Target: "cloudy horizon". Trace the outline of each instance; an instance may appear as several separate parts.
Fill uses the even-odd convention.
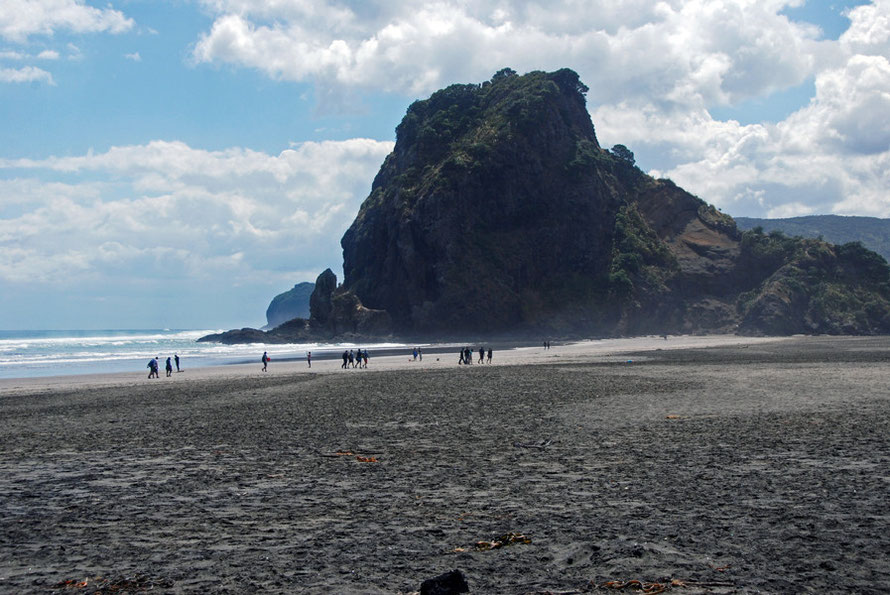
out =
[[[410,103],[450,84],[484,81],[504,66],[521,72],[573,68],[589,88],[587,103],[601,145],[626,144],[648,174],[665,177],[733,216],[780,217],[815,214],[890,216],[890,0],[823,2],[796,0],[584,0],[391,1],[228,0],[87,2],[80,0],[8,0],[0,11],[0,87],[4,142],[0,154],[0,328],[222,328],[263,325],[265,308],[273,296],[330,268],[341,274],[340,237],[354,218],[383,159],[393,148],[394,130]]]

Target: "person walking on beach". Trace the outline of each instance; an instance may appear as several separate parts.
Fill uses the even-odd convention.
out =
[[[349,363],[352,368],[355,368],[355,359],[354,352],[351,348],[348,353],[348,359]]]
[[[485,356],[485,351],[484,347],[480,347],[479,350],[479,358],[478,363],[483,365]]]
[[[307,359],[308,367],[311,368],[311,358],[312,356],[311,351],[309,352],[307,352]]]
[[[487,354],[487,363],[490,364],[492,363],[492,357],[493,351],[492,353],[492,348],[489,348]]]
[[[149,379],[154,378],[159,378],[159,364],[156,358],[152,358],[149,362],[147,366],[150,371],[148,377]]]
[[[416,361],[418,357],[418,350],[415,346],[413,349],[413,361]]]
[[[362,356],[364,363],[365,370],[368,366],[369,355],[367,349],[365,349],[362,354]]]
[[[346,350],[345,349],[342,355],[342,363],[343,361],[341,368],[346,370],[347,366],[348,356],[348,351]]]
[[[176,371],[178,372],[182,371],[180,369],[180,359],[177,353],[174,355],[174,359],[176,367]]]
[[[418,348],[417,351],[418,351],[418,355],[419,361],[422,361],[422,349]]]
[[[269,356],[268,356],[267,352],[264,352],[262,359],[263,366],[262,371],[265,372],[267,371],[267,365],[270,360]]]
[[[172,364],[172,360],[169,356],[166,360],[165,366],[166,374],[167,377],[171,377],[172,375],[173,368]]]

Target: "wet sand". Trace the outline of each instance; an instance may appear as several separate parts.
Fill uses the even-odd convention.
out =
[[[418,590],[421,581],[455,568],[465,573],[472,593],[617,592],[615,581],[641,580],[680,593],[886,592],[890,587],[890,425],[890,337],[759,340],[735,337],[610,340],[494,353],[495,365],[457,366],[457,355],[426,356],[421,364],[399,357],[371,359],[371,370],[341,370],[337,361],[272,363],[266,375],[255,365],[195,370],[149,382],[142,374],[1,381],[0,397],[0,592],[87,592],[150,588],[158,592],[407,593]],[[485,551],[476,546],[513,532],[531,540]],[[623,592],[640,592],[632,582]]]

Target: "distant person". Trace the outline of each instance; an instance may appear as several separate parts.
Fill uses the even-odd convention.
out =
[[[269,360],[270,362],[270,358],[267,353],[268,352],[264,352],[264,353],[261,360],[263,364],[262,372],[266,372],[267,371],[267,367]]]
[[[307,359],[308,367],[311,368],[311,358],[312,356],[311,351],[309,352],[307,352]]]
[[[347,350],[344,350],[343,354],[342,355],[342,360],[343,362],[341,368],[346,370],[347,366],[348,358],[349,355]]]
[[[172,361],[170,357],[169,356],[166,360],[165,366],[166,374],[167,378],[172,376],[173,368]]]
[[[464,351],[462,348],[459,352],[459,365],[463,365],[464,363]]]
[[[469,347],[465,347],[464,354],[464,358],[465,364],[470,365],[472,364],[472,352],[470,348]]]
[[[175,353],[174,358],[177,373],[178,372],[180,372],[180,359],[177,353],[176,355]]]
[[[490,364],[492,363],[492,357],[493,351],[492,353],[492,348],[489,348],[487,354],[487,363]]]
[[[349,363],[352,368],[355,368],[355,359],[354,350],[350,349],[348,353],[348,359]]]
[[[148,377],[149,379],[154,378],[159,378],[159,364],[156,358],[152,358],[149,362],[147,366],[150,371]]]
[[[362,354],[362,356],[364,363],[364,367],[367,368],[368,366],[369,355],[367,349],[365,349]]]
[[[422,349],[418,348],[418,356],[420,361],[422,361]]]

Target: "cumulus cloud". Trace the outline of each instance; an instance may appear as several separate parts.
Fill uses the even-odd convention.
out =
[[[734,121],[716,122],[704,107],[672,114],[651,106],[601,106],[593,111],[601,132],[612,138],[622,137],[632,146],[673,151],[676,164],[653,173],[666,176],[734,214],[776,217],[823,213],[890,216],[887,167],[890,163],[890,126],[885,115],[890,109],[890,34],[890,3],[885,0],[850,10],[851,26],[812,71],[816,93],[808,104],[779,122],[743,125]]]
[[[5,197],[0,214],[0,279],[12,282],[93,283],[114,278],[117,285],[140,279],[224,279],[233,285],[250,283],[260,279],[286,287],[303,271],[317,272],[340,264],[330,259],[339,252],[339,240],[370,188],[370,182],[393,143],[362,139],[337,142],[304,143],[275,155],[237,148],[221,151],[203,151],[179,142],[154,141],[146,145],[115,147],[108,152],[37,160],[0,159],[0,192]],[[49,171],[60,181],[42,181]]]
[[[531,0],[460,2],[456,0],[349,3],[296,1],[204,0],[204,6],[215,15],[212,26],[197,39],[192,56],[197,63],[227,64],[256,69],[274,79],[313,82],[320,100],[339,110],[342,95],[359,89],[422,96],[449,83],[483,81],[504,65],[521,71],[573,67],[589,87],[588,101],[602,144],[624,143],[641,154],[658,155],[658,175],[669,176],[698,195],[736,214],[758,215],[815,212],[851,212],[853,208],[890,216],[890,202],[882,197],[882,171],[890,130],[884,116],[888,106],[887,63],[890,49],[890,0],[877,0],[849,11],[850,29],[837,41],[825,40],[816,26],[788,19],[782,9],[802,5],[802,0],[668,0],[656,3],[643,0],[561,0],[545,3]],[[714,108],[733,106],[803,84],[813,80],[817,91],[811,102],[782,122],[745,124],[713,118]]]
[[[593,102],[615,102],[629,95],[645,95],[666,102],[722,104],[799,84],[810,74],[820,45],[816,28],[795,24],[777,12],[790,2],[706,1],[654,3],[640,0],[580,2],[576,0],[493,2],[374,2],[350,9],[331,3],[305,2],[271,3],[246,0],[217,0],[204,3],[218,14],[210,30],[202,34],[193,52],[198,63],[226,63],[258,69],[275,79],[315,82],[324,87],[361,87],[415,95],[427,93],[452,82],[482,81],[502,66],[553,69],[569,65],[578,70],[591,89],[590,96]]]
[[[130,30],[134,25],[134,21],[121,12],[110,7],[98,8],[86,5],[82,0],[4,0],[0,13],[0,37],[13,42],[23,42],[33,35],[52,35],[58,30],[65,30],[77,33],[91,33],[102,32],[119,33]]]
[[[44,82],[50,85],[56,85],[51,73],[39,68],[31,66],[26,66],[21,68],[0,68],[0,82],[13,83]]]

